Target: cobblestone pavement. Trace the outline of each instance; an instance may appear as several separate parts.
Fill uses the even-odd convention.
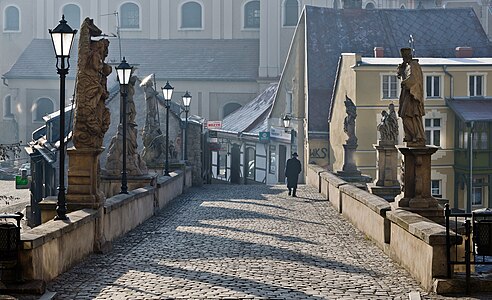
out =
[[[131,232],[113,243],[113,251],[103,255],[94,255],[48,284],[48,289],[57,292],[57,299],[409,299],[408,292],[419,291],[424,299],[431,299],[408,274],[336,212],[327,201],[323,201],[315,189],[305,186],[300,187],[297,198],[288,197],[284,186],[244,185],[209,185],[202,188],[191,188],[166,209]]]

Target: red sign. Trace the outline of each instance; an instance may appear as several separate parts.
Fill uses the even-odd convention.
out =
[[[222,121],[207,121],[206,126],[206,128],[214,130],[212,129],[221,129],[222,125]]]

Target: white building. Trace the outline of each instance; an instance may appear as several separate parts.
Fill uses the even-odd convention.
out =
[[[144,77],[144,72],[155,73],[159,85],[170,79],[178,92],[189,91],[194,98],[190,113],[200,115],[209,120],[223,119],[227,115],[252,99],[270,83],[278,80],[288,53],[293,33],[303,6],[343,7],[339,0],[130,0],[0,0],[0,16],[2,27],[0,38],[0,71],[3,81],[0,87],[0,126],[5,129],[0,132],[0,143],[6,143],[30,140],[32,130],[41,125],[42,116],[58,109],[58,82],[52,49],[45,46],[50,45],[48,29],[56,27],[63,13],[72,28],[78,28],[86,16],[93,18],[96,25],[109,35],[118,34],[121,38],[122,52],[130,63],[143,66],[139,69]],[[419,5],[414,0],[364,1],[361,7],[392,8],[415,8]],[[240,54],[223,45],[228,42],[237,42],[234,46],[255,48],[244,64],[231,64]],[[110,57],[116,64],[120,59],[118,38],[110,38],[112,43]],[[67,99],[73,92],[75,68],[71,68],[67,83]],[[486,9],[480,21],[488,20],[488,10]],[[217,64],[218,59],[229,55],[229,59]],[[230,77],[231,72],[245,75],[241,77]],[[166,48],[166,53],[153,51]],[[203,51],[216,55],[202,55]],[[146,55],[138,55],[141,49]],[[470,2],[459,2],[465,6]],[[73,57],[72,67],[76,62]],[[444,5],[450,1],[443,1]]]

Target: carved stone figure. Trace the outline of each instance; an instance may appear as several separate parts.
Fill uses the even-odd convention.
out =
[[[138,144],[137,143],[137,132],[135,120],[136,112],[134,100],[135,86],[137,80],[137,76],[132,76],[129,81],[126,100],[128,108],[127,113],[128,120],[127,123],[127,157],[126,155],[127,163],[127,174],[134,176],[148,174],[148,170],[146,164],[141,158],[137,151]],[[123,127],[120,123],[116,135],[111,140],[108,152],[106,164],[106,174],[117,176],[121,173],[122,168],[123,150]]]
[[[143,143],[144,147],[142,153],[142,158],[149,166],[152,165],[162,164],[163,160],[161,156],[165,151],[165,137],[162,133],[159,123],[157,105],[158,105],[157,96],[158,94],[154,88],[154,84],[152,80],[152,75],[148,75],[142,82],[140,86],[143,87],[146,100],[146,106],[147,110],[145,126],[143,132]]]
[[[356,145],[358,140],[355,134],[355,121],[357,116],[356,111],[356,107],[352,100],[346,96],[346,100],[344,102],[346,109],[347,116],[345,117],[344,122],[344,132],[347,134],[348,138],[346,141],[347,145]]]
[[[107,64],[104,61],[108,54],[109,40],[103,39],[96,41],[92,41],[91,37],[101,35],[101,30],[94,24],[92,19],[86,18],[81,26],[78,49],[78,68],[76,80],[76,87],[75,98],[76,104],[75,111],[73,137],[73,141],[75,148],[86,149],[101,149],[104,136],[109,127],[110,121],[110,114],[109,110],[105,105],[105,101],[108,97],[107,84],[107,77],[112,71],[111,67]]]
[[[425,146],[425,132],[423,126],[422,116],[425,115],[423,99],[423,78],[422,71],[417,59],[412,59],[412,50],[409,48],[402,48],[401,51],[403,62],[398,66],[397,75],[401,80],[401,91],[399,101],[399,109],[398,114],[402,119],[404,131],[404,137],[403,141],[408,143],[409,146]]]
[[[398,140],[398,123],[396,113],[393,104],[389,104],[389,113],[385,110],[381,111],[382,118],[381,116],[381,121],[378,125],[377,128],[380,133],[380,140],[384,143],[389,143],[396,144]]]

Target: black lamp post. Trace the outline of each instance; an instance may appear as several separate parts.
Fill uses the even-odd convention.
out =
[[[170,176],[169,171],[169,112],[170,104],[174,88],[170,85],[168,80],[166,84],[163,88],[162,86],[162,91],[164,96],[166,111],[166,156],[165,165],[164,176]]]
[[[57,214],[54,220],[67,220],[66,212],[67,212],[65,193],[66,190],[64,181],[65,173],[65,80],[70,66],[69,61],[70,53],[74,37],[77,31],[72,29],[67,23],[64,18],[64,15],[57,26],[53,30],[49,29],[57,61],[56,64],[57,72],[60,76],[60,100],[59,147],[59,180],[57,204],[56,210]]]
[[[126,165],[127,161],[127,121],[128,117],[127,112],[127,104],[128,86],[133,69],[126,61],[124,56],[122,62],[115,68],[117,72],[117,77],[120,84],[120,92],[123,99],[122,104],[122,115],[123,143],[123,159],[121,185],[121,189],[120,194],[128,194],[127,179],[127,169]]]
[[[186,92],[182,97],[183,104],[185,113],[185,125],[184,144],[184,157],[185,163],[188,159],[187,153],[187,139],[188,117],[188,113],[189,111],[192,98],[192,97],[187,90]]]

